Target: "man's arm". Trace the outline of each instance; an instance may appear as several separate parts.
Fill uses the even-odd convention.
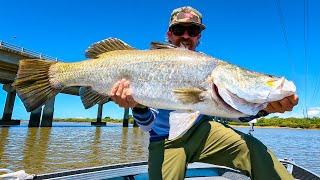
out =
[[[135,120],[142,130],[146,131],[150,131],[153,123],[158,113],[156,110],[140,105],[133,99],[132,95],[132,91],[130,87],[130,82],[127,80],[123,79],[120,81],[116,82],[114,86],[113,86],[109,95],[111,99],[121,107],[128,108],[132,108],[132,110],[133,116]]]

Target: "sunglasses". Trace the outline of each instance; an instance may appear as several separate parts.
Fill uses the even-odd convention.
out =
[[[177,25],[175,25],[171,27],[170,30],[175,36],[182,36],[185,32],[186,30],[188,34],[191,37],[195,37],[199,35],[201,31],[200,27],[195,25],[187,26]]]

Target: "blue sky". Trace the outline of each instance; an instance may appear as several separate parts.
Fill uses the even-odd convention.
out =
[[[300,100],[299,104],[293,112],[283,114],[287,116],[301,116],[306,104],[312,114],[320,116],[320,60],[320,22],[320,0],[308,0],[307,29],[304,25],[304,0],[223,0],[201,1],[173,1],[165,0],[161,1],[139,0],[133,1],[73,0],[37,1],[33,0],[9,1],[1,0],[0,12],[2,17],[1,19],[0,40],[11,43],[52,56],[67,62],[79,61],[84,59],[84,51],[90,44],[108,37],[116,37],[139,49],[148,49],[150,41],[164,41],[170,13],[174,8],[186,5],[193,6],[203,14],[203,21],[207,28],[203,33],[198,50],[240,66],[256,71],[285,77],[295,82]],[[73,117],[96,117],[97,106],[88,110],[84,110],[79,97],[59,94],[56,99],[54,116],[58,118]],[[124,110],[111,102],[104,106],[103,116],[110,116],[116,118],[122,118]],[[25,110],[19,98],[16,99],[13,115],[14,119],[29,119],[29,114]],[[288,48],[285,44],[279,13],[277,8],[277,1],[280,3],[288,41]],[[3,114],[6,94],[1,88],[0,93],[0,113]],[[288,49],[291,55],[289,59]]]

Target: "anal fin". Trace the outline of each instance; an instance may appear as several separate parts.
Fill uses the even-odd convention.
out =
[[[90,108],[96,104],[103,104],[109,101],[109,97],[101,94],[91,89],[93,88],[89,87],[80,87],[79,92],[80,98],[81,96],[81,100],[85,108],[86,109]]]

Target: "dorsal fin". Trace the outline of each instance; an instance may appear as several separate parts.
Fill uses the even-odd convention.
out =
[[[151,42],[150,47],[151,45],[150,49],[167,49],[178,48],[177,46],[167,43],[153,42]]]
[[[105,53],[106,52],[117,50],[133,50],[134,48],[129,45],[121,40],[116,38],[109,38],[102,40],[93,44],[86,50],[85,55],[86,58],[96,58],[101,54]]]

